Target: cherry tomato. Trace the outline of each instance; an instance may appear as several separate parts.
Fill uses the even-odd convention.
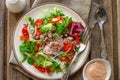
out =
[[[39,71],[44,73],[45,72],[45,68],[41,67],[42,66],[37,66],[35,62],[33,65],[38,71],[39,69]]]
[[[65,43],[63,47],[63,51],[66,52],[72,52],[74,50],[75,46],[74,44],[69,43]]]
[[[24,27],[22,29],[22,34],[26,36],[26,35],[30,35],[28,34],[28,30],[27,27],[28,29],[28,24],[24,24]]]
[[[44,73],[45,72],[45,68],[44,68],[40,66],[39,67],[38,69],[39,71]]]
[[[48,67],[46,67],[45,70],[48,74],[51,73],[51,69]]]
[[[39,40],[40,39],[40,35],[43,33],[39,31],[41,30],[37,29],[36,30],[33,35],[36,40]]]
[[[36,29],[37,28],[41,28],[39,27],[43,25],[43,21],[41,19],[37,19],[35,22]]]
[[[80,43],[79,37],[77,33],[74,33],[75,41],[76,39],[77,44],[81,44]]]
[[[37,43],[34,45],[36,46],[35,53],[38,53],[40,45]]]

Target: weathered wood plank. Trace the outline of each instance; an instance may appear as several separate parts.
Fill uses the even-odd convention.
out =
[[[4,9],[4,0],[0,0],[0,9]]]
[[[118,32],[117,26],[118,28],[117,23],[117,18],[116,20],[117,16],[117,0],[113,0],[115,1],[112,1],[112,16],[113,20],[112,18],[113,25],[112,23],[113,28],[112,32],[113,30],[113,52],[114,56],[113,54],[113,59],[114,63],[113,61],[114,65],[114,73],[113,71],[114,75],[114,80],[119,80],[118,76],[119,78],[118,69],[119,69],[118,66],[118,57],[119,59],[118,54],[118,48],[119,50],[118,45],[118,34],[117,30]]]
[[[3,80],[4,80],[3,74],[4,76],[4,70],[3,72],[4,68],[4,62],[3,64],[4,60],[3,58],[4,56],[4,51],[3,47],[4,43],[4,33],[3,35],[4,31],[4,16],[5,18],[4,13],[4,0],[0,0],[0,45],[1,43],[0,48],[0,65],[1,63],[0,68],[0,79]]]
[[[12,13],[8,11],[7,10],[6,16],[7,22],[8,20],[6,27],[6,31],[5,35],[6,33],[5,42],[6,40],[5,48],[6,52],[5,50],[6,54],[5,58],[6,56],[6,59],[5,60],[7,64],[6,66],[8,67],[5,67],[7,71],[6,72],[6,76],[7,76],[6,80],[29,80],[29,78],[24,75],[23,75],[19,72],[17,70],[13,69],[13,66],[9,64],[8,60],[9,61],[10,54],[13,47],[13,43],[12,45],[13,41],[13,37],[12,34],[13,36],[13,31],[15,27],[16,23],[21,16],[22,16],[24,12],[28,10],[30,7],[30,0],[26,0],[26,4],[27,2],[25,10],[23,12],[16,14]]]
[[[119,36],[120,32],[120,0],[117,0],[117,27],[118,37],[117,35],[118,39],[118,60],[119,68],[118,66],[119,71],[118,76],[119,76],[119,80],[120,80],[120,34]]]
[[[114,57],[113,48],[113,31],[112,33],[113,28],[112,23],[113,25],[112,20],[113,20],[112,15],[112,6],[111,8],[112,4],[112,0],[105,0],[103,1],[103,5],[105,8],[107,13],[108,19],[104,26],[104,30],[105,40],[107,46],[106,46],[108,57],[108,59],[110,62],[112,70],[112,72],[110,80],[114,80],[114,61],[113,58],[114,60],[113,55]]]

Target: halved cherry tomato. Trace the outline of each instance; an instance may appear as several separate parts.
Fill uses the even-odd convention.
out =
[[[41,72],[45,73],[43,72],[45,72],[45,68],[41,67],[42,66],[37,66],[35,62],[33,65],[33,66]]]
[[[39,28],[37,29],[36,30],[33,35],[36,40],[39,40],[40,38],[40,34],[41,36],[42,32],[40,32]]]
[[[39,71],[44,73],[45,72],[45,68],[44,68],[40,66],[39,67],[38,69]]]
[[[50,22],[53,23],[60,22],[58,21],[62,20],[64,19],[60,16],[54,16]]]
[[[63,47],[63,51],[66,52],[72,52],[74,50],[75,46],[74,44],[69,43],[65,43]]]
[[[34,45],[36,46],[35,53],[38,53],[40,45],[37,43]]]
[[[30,35],[28,34],[28,30],[27,27],[28,29],[28,24],[24,24],[24,27],[22,29],[22,34],[26,36],[26,35]]]
[[[28,30],[27,27],[28,29],[28,24],[24,24],[24,27],[22,29],[22,35],[20,37],[21,40],[28,40],[29,38]]]
[[[48,67],[46,67],[45,70],[48,74],[51,73],[51,69]]]
[[[41,19],[37,19],[35,22],[36,29],[37,28],[41,28],[39,27],[43,25],[43,21]]]
[[[24,36],[26,35],[21,35],[20,38],[20,40],[29,40],[29,36],[28,35]]]
[[[77,33],[74,33],[74,37],[78,45],[79,43],[80,45],[80,42],[79,37]]]

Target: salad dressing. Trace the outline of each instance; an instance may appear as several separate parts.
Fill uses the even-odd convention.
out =
[[[100,62],[96,62],[92,63],[89,65],[88,66],[86,69],[86,73],[88,80],[105,80],[107,72],[106,68],[104,64]]]

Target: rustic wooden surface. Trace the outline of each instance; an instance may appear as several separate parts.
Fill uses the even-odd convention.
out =
[[[4,43],[3,45],[4,35],[3,37],[4,33],[3,35],[4,31],[4,10],[5,12],[4,7],[4,1],[2,0],[0,0],[0,45],[1,43],[0,48],[0,65],[1,63],[0,68],[0,79],[3,80],[4,71],[3,70],[4,66],[3,59],[4,54],[3,51],[3,47]]]
[[[118,65],[119,73],[120,73],[120,0],[117,0],[117,18],[118,16],[117,21],[117,27],[118,25],[117,30],[117,32],[118,36],[117,34],[118,39],[117,43],[118,41],[118,61],[119,67]],[[119,75],[119,80],[120,80],[120,74]]]
[[[120,63],[120,59],[117,57],[120,57],[120,36],[117,34],[120,34],[120,27],[117,26],[120,26],[120,19],[116,16],[120,17],[120,0],[104,0],[103,2],[103,6],[104,6],[107,12],[108,16],[108,20],[105,24],[104,26],[105,36],[105,40],[107,47],[108,57],[109,55],[108,60],[110,61],[112,68],[112,72],[111,79],[109,80],[120,80],[120,78],[118,79],[120,71],[119,69],[119,74],[118,71],[118,62]],[[4,67],[5,72],[4,79],[7,80],[33,80],[31,79],[25,75],[24,75],[20,72],[13,68],[12,65],[9,65],[8,62],[11,50],[12,50],[12,38],[13,32],[12,32],[17,21],[21,16],[24,13],[22,12],[18,14],[16,14],[10,13],[10,12],[6,10],[6,17],[7,25],[5,27],[5,58],[4,57],[5,63]],[[99,30],[97,24],[93,32],[92,39],[91,55],[90,56],[91,59],[98,57],[99,57]],[[76,74],[71,76],[70,79],[71,80],[81,80],[82,75],[78,75],[82,73],[82,69],[80,69]],[[0,65],[0,79],[3,79],[3,65]],[[27,1],[27,5],[25,10],[28,10],[30,7],[30,0],[25,0]],[[0,23],[0,34],[1,35],[3,35],[3,26],[1,26],[2,23]],[[0,63],[3,64],[3,54],[4,53],[0,54]],[[4,0],[0,0],[0,2],[3,6],[3,2],[2,1]],[[1,12],[3,8],[3,7],[0,6],[0,10]],[[1,17],[2,17],[0,12],[0,21],[2,22]],[[0,36],[0,40],[3,39],[2,36]],[[1,46],[0,45],[1,50],[0,51],[1,51],[3,47]],[[1,44],[4,43],[0,41]],[[120,68],[120,64],[119,64],[119,68]],[[95,0],[94,0],[92,1],[97,1]],[[117,60],[118,58],[119,60],[119,61]]]

